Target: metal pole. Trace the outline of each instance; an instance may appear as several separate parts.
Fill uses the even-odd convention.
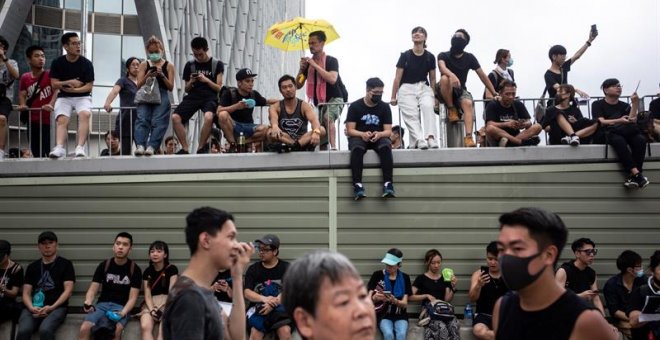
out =
[[[81,32],[80,36],[81,50],[81,55],[85,56],[86,48],[86,35],[88,31],[88,0],[82,0],[81,3]]]

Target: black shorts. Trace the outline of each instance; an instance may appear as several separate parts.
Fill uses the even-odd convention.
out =
[[[10,99],[6,97],[0,97],[0,115],[7,117],[8,117],[12,110],[12,103]]]
[[[182,123],[186,124],[193,115],[200,109],[203,113],[208,112],[215,113],[218,105],[215,97],[199,98],[191,97],[190,95],[186,95],[176,109],[174,110],[174,114],[178,114],[181,118]]]
[[[366,150],[370,149],[375,150],[385,147],[391,148],[391,142],[390,138],[384,138],[386,137],[381,138],[375,142],[366,142],[358,137],[349,137],[348,144],[351,151],[356,148],[360,148]]]

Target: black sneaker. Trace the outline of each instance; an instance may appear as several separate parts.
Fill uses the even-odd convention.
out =
[[[385,198],[395,198],[395,192],[392,182],[385,184],[383,188],[383,192],[382,197]]]
[[[177,152],[175,153],[178,155],[182,155],[189,154],[189,152],[183,149],[182,149]]]
[[[197,150],[196,154],[208,154],[209,152],[209,146],[208,144],[204,144],[204,146]]]
[[[366,195],[365,190],[363,186],[358,184],[354,184],[354,201],[355,199],[357,201],[367,196]]]
[[[635,176],[629,176],[624,182],[623,184],[626,188],[631,189],[637,189],[639,186],[637,182],[634,179]]]
[[[521,145],[524,146],[535,146],[539,144],[540,143],[540,139],[538,136],[534,136],[527,139],[523,140]]]
[[[632,177],[632,179],[637,185],[639,189],[642,189],[646,187],[650,182],[647,178],[642,175],[642,173],[639,173]]]

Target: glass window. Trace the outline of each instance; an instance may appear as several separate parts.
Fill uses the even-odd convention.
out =
[[[124,5],[123,12],[125,14],[134,15],[138,14],[137,13],[135,5],[135,1],[131,0],[124,0],[124,2],[123,7]]]
[[[101,1],[97,1],[94,5],[94,11],[97,12],[106,13],[121,14],[122,10],[122,0],[103,0]],[[91,9],[91,5],[87,5],[90,7],[90,11]],[[130,2],[134,2],[132,0]],[[126,1],[124,2],[128,2],[130,1]]]
[[[71,9],[80,10],[81,8],[81,0],[65,0],[64,4],[66,9]]]
[[[63,0],[35,0],[34,3],[36,5],[40,5],[44,6],[62,8],[63,6]]]
[[[113,87],[99,86],[94,86],[92,92],[92,107],[97,109],[102,108],[108,95],[111,91]],[[95,125],[95,130],[96,130],[99,122],[93,122]],[[115,105],[118,106],[118,100]],[[95,111],[97,110],[92,110]]]
[[[93,54],[94,58],[92,60],[95,66],[95,85],[103,85],[112,86],[121,75],[122,70],[121,51],[121,36],[116,35],[94,34],[93,47]]]
[[[128,36],[126,35],[122,37],[122,60],[124,61],[131,57],[137,57],[143,60],[146,56],[144,45],[144,39],[140,36]]]

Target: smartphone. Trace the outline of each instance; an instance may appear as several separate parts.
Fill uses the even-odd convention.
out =
[[[639,80],[636,86],[634,91],[633,92],[633,93],[637,93],[637,91],[640,85],[641,81],[642,80]]]
[[[148,68],[147,72],[155,72],[157,71],[157,67],[153,66],[152,66]]]
[[[199,73],[193,73],[192,72],[191,77],[196,78],[199,76]]]
[[[391,291],[383,291],[382,294],[387,295],[392,295]]]
[[[596,36],[598,33],[597,26],[598,25],[595,24],[591,25],[591,32],[593,36]]]
[[[480,269],[482,273],[487,274],[489,273],[489,267],[487,266],[481,266]]]

